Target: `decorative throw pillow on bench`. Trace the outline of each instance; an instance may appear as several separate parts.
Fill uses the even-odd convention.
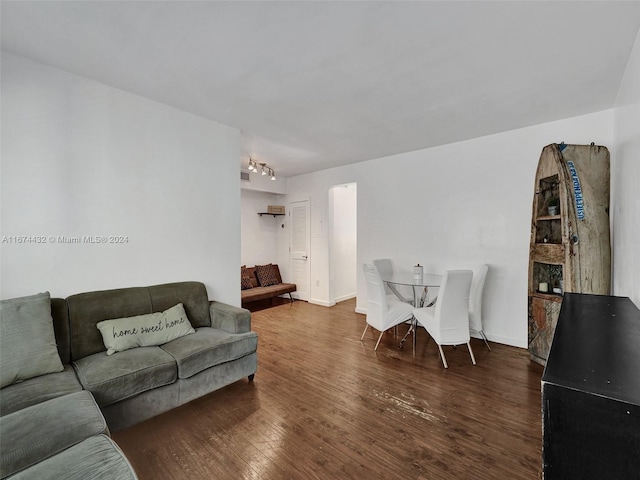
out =
[[[253,288],[253,286],[251,282],[251,274],[249,270],[244,266],[242,267],[241,268],[241,289],[244,290]]]
[[[104,344],[107,349],[107,355],[141,346],[152,346],[161,345],[178,338],[195,332],[188,319],[182,303],[180,303],[162,312],[109,320],[98,322],[97,326],[102,336]]]
[[[276,285],[280,283],[278,279],[277,270],[277,266],[272,264],[266,265],[256,265],[255,269],[257,278],[260,286],[265,286]]]

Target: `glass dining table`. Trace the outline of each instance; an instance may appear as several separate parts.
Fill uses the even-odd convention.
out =
[[[419,308],[425,306],[425,301],[428,305],[429,295],[429,288],[436,288],[441,285],[442,275],[432,274],[424,274],[421,276],[416,276],[411,273],[395,272],[388,276],[383,276],[382,280],[397,297],[402,301],[407,301],[405,297],[399,292],[398,287],[404,286],[411,287],[413,294],[413,305]],[[409,334],[413,333],[413,347],[415,352],[416,340],[415,334],[416,328],[416,324],[415,319],[412,319],[410,328],[400,342],[400,348],[402,348],[405,340]]]

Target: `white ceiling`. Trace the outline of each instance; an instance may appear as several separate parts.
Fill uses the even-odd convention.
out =
[[[85,77],[239,128],[242,132],[244,168],[249,156],[272,165],[280,176],[291,176],[336,166],[457,141],[602,110],[613,107],[620,82],[640,25],[640,1],[577,2],[403,1],[315,2],[112,1],[1,1],[2,48]]]

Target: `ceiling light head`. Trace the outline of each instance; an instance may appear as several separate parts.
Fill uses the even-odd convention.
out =
[[[251,172],[258,173],[258,164],[260,167],[261,175],[269,175],[272,180],[276,180],[275,172],[272,167],[265,163],[259,163],[255,161],[251,158],[249,158],[249,162],[248,169]]]

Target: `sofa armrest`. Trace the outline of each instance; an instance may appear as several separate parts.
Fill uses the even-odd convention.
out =
[[[230,333],[245,333],[251,331],[251,314],[249,310],[237,307],[220,302],[210,300],[209,304],[211,320],[211,327],[221,329]]]

